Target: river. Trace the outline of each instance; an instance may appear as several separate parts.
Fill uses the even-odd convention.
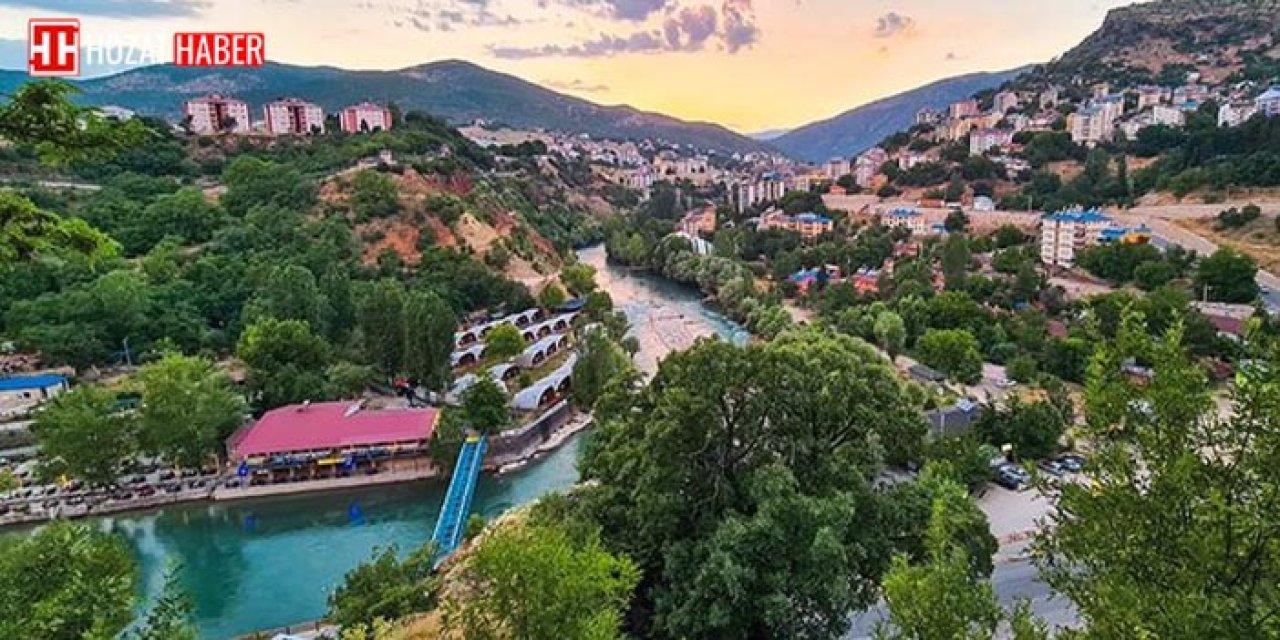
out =
[[[144,513],[110,516],[90,520],[96,525],[122,534],[129,542],[142,568],[144,594],[149,600],[162,589],[166,569],[176,565],[181,585],[194,599],[196,622],[201,639],[217,640],[317,619],[325,615],[327,596],[349,570],[370,556],[375,548],[395,545],[403,552],[428,541],[445,492],[445,482],[437,480],[392,486],[248,501],[192,503]],[[638,367],[651,374],[662,357],[674,349],[687,348],[697,337],[715,334],[741,344],[748,334],[727,318],[702,304],[697,292],[662,280],[607,265],[603,246],[581,250],[580,260],[597,268],[597,281],[629,319],[641,346],[636,358]],[[582,437],[571,439],[564,447],[520,472],[498,478],[484,476],[477,487],[474,510],[488,518],[549,493],[566,489],[578,480],[576,465]]]

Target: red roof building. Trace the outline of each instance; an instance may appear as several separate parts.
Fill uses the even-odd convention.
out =
[[[363,401],[338,401],[285,406],[268,412],[255,423],[239,430],[227,440],[228,454],[233,461],[253,457],[286,455],[306,453],[339,453],[352,450],[383,447],[396,448],[425,446],[433,433],[439,414],[435,408],[416,408],[365,410]]]

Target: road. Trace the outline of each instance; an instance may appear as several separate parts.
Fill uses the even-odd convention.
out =
[[[1218,247],[1215,243],[1176,224],[1175,220],[1212,217],[1222,210],[1225,205],[1182,205],[1165,207],[1136,207],[1128,211],[1115,213],[1116,218],[1123,221],[1147,225],[1153,232],[1153,242],[1162,247],[1176,245],[1203,255],[1209,255],[1216,251]],[[1263,291],[1262,296],[1271,312],[1280,312],[1280,277],[1260,269],[1256,278]],[[1280,205],[1263,205],[1264,212],[1273,211]]]

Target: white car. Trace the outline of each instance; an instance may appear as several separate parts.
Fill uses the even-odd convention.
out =
[[[1017,382],[1006,378],[1001,378],[996,382],[996,386],[1002,389],[1006,389],[1014,387],[1017,385]]]

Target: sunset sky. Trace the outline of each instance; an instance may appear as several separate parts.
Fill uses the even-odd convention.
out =
[[[268,59],[297,64],[392,69],[448,58],[461,58],[596,102],[629,104],[683,118],[714,121],[744,133],[802,124],[937,79],[974,71],[999,70],[1053,58],[1096,28],[1107,10],[1128,0],[599,0],[15,0],[0,9],[0,68],[25,68],[25,25],[28,17],[79,17],[85,37],[109,33],[161,38],[180,30],[265,31]]]

